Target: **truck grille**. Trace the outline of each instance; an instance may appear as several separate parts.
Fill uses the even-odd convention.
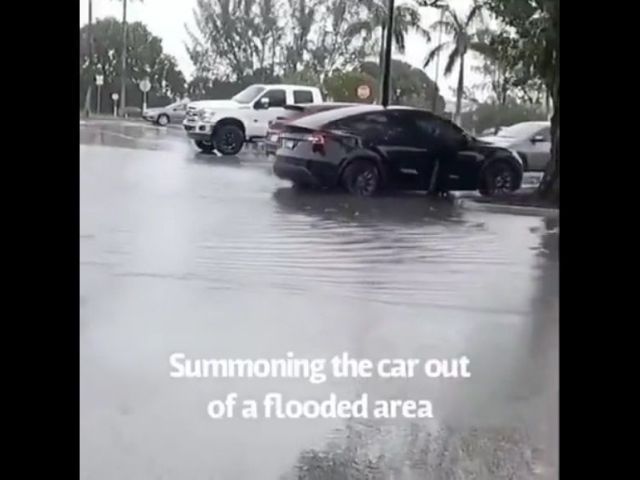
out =
[[[186,119],[189,120],[197,120],[198,117],[197,110],[195,107],[189,107],[186,113]]]

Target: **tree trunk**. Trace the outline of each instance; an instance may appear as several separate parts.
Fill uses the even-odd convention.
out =
[[[501,68],[500,70],[501,74],[500,75],[500,90],[501,88],[500,97],[500,103],[502,106],[506,105],[507,101],[507,97],[508,87],[506,79],[506,72],[504,72]]]
[[[84,111],[85,117],[89,117],[90,115],[91,107],[91,93],[92,85],[93,84],[89,83],[86,93],[84,105]]]
[[[90,79],[87,88],[84,107],[85,116],[89,118],[91,111],[91,94],[94,78],[93,49],[93,35],[92,12],[92,0],[88,0],[88,43],[89,63]]]
[[[127,0],[123,0],[123,9],[122,32],[122,44],[121,67],[121,83],[120,106],[121,111],[120,115],[125,116],[126,98],[126,53],[127,45],[127,18],[126,20],[127,12]]]
[[[549,89],[545,87],[545,114],[548,118],[550,115],[551,110],[550,99],[550,94]]]
[[[551,158],[548,164],[538,190],[538,192],[542,197],[546,198],[555,204],[559,205],[560,183],[560,174],[559,170],[560,166],[559,129],[560,123],[559,100],[559,75],[556,75],[555,81],[551,90],[551,94],[553,106],[553,114],[551,120],[551,139],[552,143],[551,152]]]
[[[462,100],[464,85],[464,65],[465,53],[461,54],[459,61],[460,63],[458,82],[456,96],[456,101],[455,114],[454,121],[459,124],[461,123],[461,118]]]
[[[559,85],[559,58],[560,54],[558,37],[559,27],[559,2],[547,2],[546,6],[549,10],[548,12],[552,20],[551,27],[551,32],[555,32],[555,35],[548,40],[554,43],[552,45],[553,53],[553,63],[550,76],[546,83],[547,90],[550,94],[553,108],[553,114],[551,120],[551,158],[546,169],[538,190],[539,195],[559,206],[560,186],[560,155],[559,138],[560,116]]]

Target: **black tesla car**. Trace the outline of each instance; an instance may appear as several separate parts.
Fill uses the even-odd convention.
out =
[[[377,105],[359,105],[309,115],[289,122],[280,133],[280,147],[277,151],[273,169],[277,177],[291,181],[298,187],[343,187],[353,194],[370,196],[384,189],[428,190],[437,162],[439,146],[445,144],[455,152],[455,159],[447,168],[446,190],[478,190],[484,195],[516,190],[521,186],[523,172],[523,163],[516,152],[476,139],[453,123],[428,111],[409,107],[384,107]]]

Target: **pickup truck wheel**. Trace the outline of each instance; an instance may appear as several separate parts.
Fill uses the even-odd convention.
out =
[[[214,137],[215,148],[224,155],[237,155],[242,149],[244,141],[244,135],[241,129],[234,125],[221,125],[216,130]]]
[[[196,140],[195,143],[198,149],[202,151],[204,153],[212,153],[214,149],[214,147],[213,143],[199,140]]]

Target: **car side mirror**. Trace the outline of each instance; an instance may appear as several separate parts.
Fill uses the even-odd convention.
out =
[[[531,143],[535,144],[536,143],[540,143],[545,141],[544,137],[541,135],[537,135],[531,138]]]
[[[270,101],[268,97],[262,97],[260,99],[256,105],[256,108],[261,109],[268,109],[270,105]]]

